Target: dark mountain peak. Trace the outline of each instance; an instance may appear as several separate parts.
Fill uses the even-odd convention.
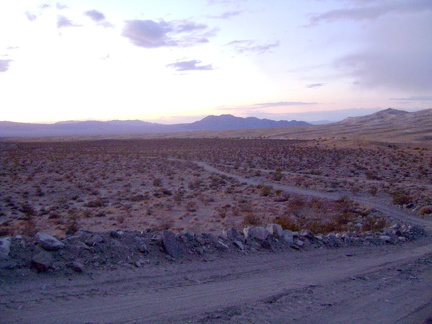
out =
[[[266,128],[275,128],[289,126],[305,126],[310,124],[305,122],[292,120],[293,121],[288,121],[284,120],[280,121],[276,121],[267,119],[261,119],[254,117],[248,117],[244,118],[235,116],[230,114],[223,114],[219,116],[210,115],[198,121],[185,125],[189,130],[228,130],[243,129]]]
[[[382,110],[374,114],[371,115],[374,116],[372,115],[378,116],[388,116],[390,115],[395,116],[399,116],[407,114],[409,114],[409,112],[392,108],[388,108],[384,110]]]

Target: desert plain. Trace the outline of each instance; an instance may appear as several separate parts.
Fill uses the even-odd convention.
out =
[[[206,133],[169,134],[133,137],[14,139],[0,142],[0,233],[4,245],[9,249],[2,259],[2,308],[6,318],[16,322],[26,322],[33,317],[50,322],[155,322],[285,322],[289,321],[358,322],[423,322],[432,315],[432,247],[430,237],[432,218],[432,150],[428,129],[413,123],[409,129],[394,124],[400,114],[394,111],[383,113],[335,125],[311,129],[312,136],[302,136],[305,128],[281,130]],[[47,248],[38,238],[39,233],[49,234],[64,245],[60,248]],[[41,251],[53,258],[46,267],[38,265],[33,257]],[[250,236],[244,228],[267,228],[266,237]],[[117,246],[121,252],[129,255],[112,256],[112,246]],[[344,133],[347,124],[363,133]],[[50,315],[50,302],[58,303],[59,307]],[[150,307],[146,311],[140,310],[139,301]],[[75,309],[83,309],[80,316],[73,315]],[[355,310],[369,309],[376,306],[370,313]],[[371,124],[375,131],[365,132]],[[268,224],[276,224],[281,232]],[[68,263],[60,261],[68,255]],[[407,301],[402,297],[411,294]]]

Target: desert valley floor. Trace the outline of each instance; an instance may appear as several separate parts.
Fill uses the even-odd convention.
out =
[[[430,238],[432,206],[432,154],[427,145],[361,142],[337,143],[320,139],[308,140],[217,138],[162,138],[150,139],[0,142],[0,231],[3,247],[10,249],[2,255],[1,290],[3,313],[14,322],[25,322],[34,317],[49,322],[71,322],[74,309],[86,309],[76,322],[120,322],[189,321],[282,322],[286,320],[315,321],[322,315],[325,322],[343,322],[349,319],[354,308],[367,309],[374,303],[372,292],[378,290],[384,295],[375,296],[382,307],[395,300],[388,312],[374,313],[380,322],[423,320],[432,314],[431,276],[432,248]],[[245,227],[265,227],[269,224],[276,224],[291,235],[290,244],[284,245],[281,234],[275,233],[267,239],[249,238],[242,232]],[[100,258],[109,244],[118,247],[139,240],[141,245],[126,261],[118,257]],[[39,231],[54,236],[62,242],[62,250],[50,249],[34,238]],[[169,253],[166,232],[189,248],[179,259]],[[78,245],[87,252],[75,263],[62,263],[58,261]],[[170,291],[176,299],[189,295],[181,306],[168,315],[162,306],[173,301],[163,291]],[[42,251],[55,259],[45,268],[35,265],[34,255]],[[120,304],[110,318],[103,317],[107,309],[97,308],[102,303],[113,303],[118,298]],[[150,304],[155,313],[145,315],[127,295]],[[223,291],[231,285],[241,292],[236,298],[223,298]],[[410,302],[403,301],[404,291],[417,292]],[[50,301],[59,301],[58,311],[50,315]],[[359,313],[352,318],[364,323],[371,319]],[[343,291],[353,294],[353,300],[346,297]],[[100,288],[87,288],[100,281]],[[352,300],[365,301],[359,307]],[[213,302],[204,307],[206,297]],[[112,278],[116,274],[122,277],[122,281]],[[209,295],[212,288],[219,296]],[[115,291],[119,286],[122,290],[119,296]],[[321,272],[314,273],[309,266]]]

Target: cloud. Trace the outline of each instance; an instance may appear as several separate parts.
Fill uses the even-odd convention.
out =
[[[259,44],[252,40],[237,40],[229,43],[227,45],[231,47],[237,52],[241,54],[250,52],[260,54],[262,54],[270,50],[279,46],[279,41],[274,42],[276,43]]]
[[[306,88],[314,88],[324,86],[324,84],[322,83],[313,83],[315,84],[310,84],[306,85]]]
[[[34,14],[28,11],[26,12],[25,13],[25,14],[28,20],[32,22],[33,21],[35,20],[37,16]]]
[[[105,15],[103,13],[96,10],[89,10],[84,13],[84,14],[89,17],[94,21],[96,22],[100,22],[104,20],[105,20]]]
[[[390,98],[390,100],[407,101],[427,101],[432,100],[432,96],[410,96],[412,97],[398,98]]]
[[[177,71],[184,71],[203,70],[213,70],[213,69],[212,65],[201,65],[201,61],[197,60],[189,60],[187,61],[181,61],[174,63],[169,64],[166,66],[174,68]]]
[[[277,107],[288,106],[308,105],[314,105],[319,103],[313,102],[308,102],[288,101],[279,101],[281,102],[276,102],[258,103],[253,105],[254,107],[259,108]]]
[[[80,25],[75,24],[69,19],[66,17],[62,15],[58,15],[57,18],[57,28],[73,27],[77,27]]]
[[[186,47],[208,42],[208,38],[215,35],[215,30],[209,30],[206,24],[198,24],[189,20],[177,20],[165,22],[165,21],[156,22],[152,20],[127,20],[125,24],[122,35],[130,40],[131,43],[137,46],[147,48],[154,48],[166,46],[177,46]]]
[[[227,11],[229,12],[225,12],[220,15],[213,16],[213,15],[208,16],[209,18],[218,19],[228,19],[234,16],[237,16],[241,14],[241,11]]]
[[[68,8],[68,7],[67,5],[63,5],[58,2],[56,4],[56,8],[59,10],[63,10]]]
[[[9,65],[12,60],[4,60],[0,59],[0,74],[1,72],[5,72],[9,69]]]
[[[383,4],[368,6],[363,6],[355,8],[333,10],[317,15],[311,17],[309,26],[313,26],[323,22],[333,22],[341,20],[373,20],[385,15],[392,14],[400,14],[417,12],[421,12],[425,10],[432,10],[432,1],[428,0],[413,0],[409,1],[393,0],[389,2]]]
[[[344,75],[356,81],[356,86],[367,89],[383,88],[411,93],[427,93],[432,90],[432,47],[429,38],[432,28],[432,10],[425,10],[399,16],[397,20],[390,16],[383,17],[362,27],[363,31],[360,40],[363,47],[337,58],[334,62],[335,66],[343,71]],[[420,1],[411,2],[419,5]],[[431,9],[432,1],[428,2]]]

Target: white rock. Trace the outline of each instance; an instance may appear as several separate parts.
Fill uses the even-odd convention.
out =
[[[282,237],[283,233],[283,230],[281,225],[277,224],[269,224],[266,228],[268,232],[269,230],[270,235],[272,235],[276,237]]]
[[[269,231],[262,227],[247,227],[243,229],[244,234],[246,239],[256,239],[262,241],[266,240],[270,234]]]

